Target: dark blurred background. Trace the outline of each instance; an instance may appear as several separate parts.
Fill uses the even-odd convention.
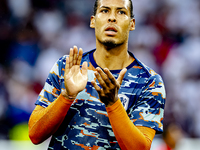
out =
[[[94,0],[0,0],[0,99],[0,141],[18,141],[29,140],[27,135],[28,129],[27,124],[31,113],[35,106],[34,104],[51,68],[58,58],[69,53],[69,48],[75,45],[83,48],[84,52],[95,48],[95,39],[94,30],[89,28],[90,15],[92,15]],[[136,30],[130,33],[129,46],[129,50],[148,66],[152,68],[163,77],[166,87],[167,97],[165,109],[164,128],[167,132],[171,125],[175,125],[181,132],[182,137],[186,137],[192,139],[200,138],[200,39],[200,0],[133,0],[134,11],[136,22]],[[164,138],[166,134],[156,138]]]

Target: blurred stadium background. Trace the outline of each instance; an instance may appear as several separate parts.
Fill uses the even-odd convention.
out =
[[[28,137],[28,128],[27,124],[31,113],[35,106],[34,104],[50,70],[55,61],[63,55],[68,54],[70,46],[76,45],[86,51],[95,48],[95,39],[94,30],[89,28],[89,23],[93,8],[94,0],[0,0],[0,100],[0,149],[13,150],[24,149],[33,150],[46,149],[48,144],[48,140],[41,145],[35,146],[31,143]],[[160,74],[163,78],[165,83],[167,95],[165,110],[164,126],[165,132],[161,135],[156,135],[152,145],[152,150],[164,150],[165,145],[168,144],[176,150],[197,150],[200,145],[200,0],[133,0],[136,23],[136,30],[130,33],[129,49],[137,57]]]

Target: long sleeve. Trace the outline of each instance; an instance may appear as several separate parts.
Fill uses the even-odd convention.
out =
[[[73,101],[65,99],[61,94],[55,101],[48,106],[49,107],[44,108],[41,106],[37,105],[31,116],[29,120],[29,136],[31,140],[34,144],[38,144],[42,142],[55,133],[63,121]]]
[[[129,118],[120,100],[119,100],[111,106],[106,108],[111,125],[117,140],[122,150],[149,150],[151,146],[152,141],[155,135],[155,130],[147,127],[136,127],[133,123]]]

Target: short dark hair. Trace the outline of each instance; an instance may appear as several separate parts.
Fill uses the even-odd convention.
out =
[[[99,0],[95,0],[95,2],[93,10],[93,14],[95,17],[96,13],[98,6]],[[130,4],[130,15],[131,13],[130,17],[133,18],[134,18],[133,9],[133,5],[132,0],[129,0]]]

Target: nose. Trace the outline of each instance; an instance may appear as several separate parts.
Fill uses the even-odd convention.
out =
[[[109,17],[108,22],[116,22],[116,19],[114,18],[110,18]]]
[[[116,22],[116,17],[114,12],[113,12],[109,15],[108,22]]]

